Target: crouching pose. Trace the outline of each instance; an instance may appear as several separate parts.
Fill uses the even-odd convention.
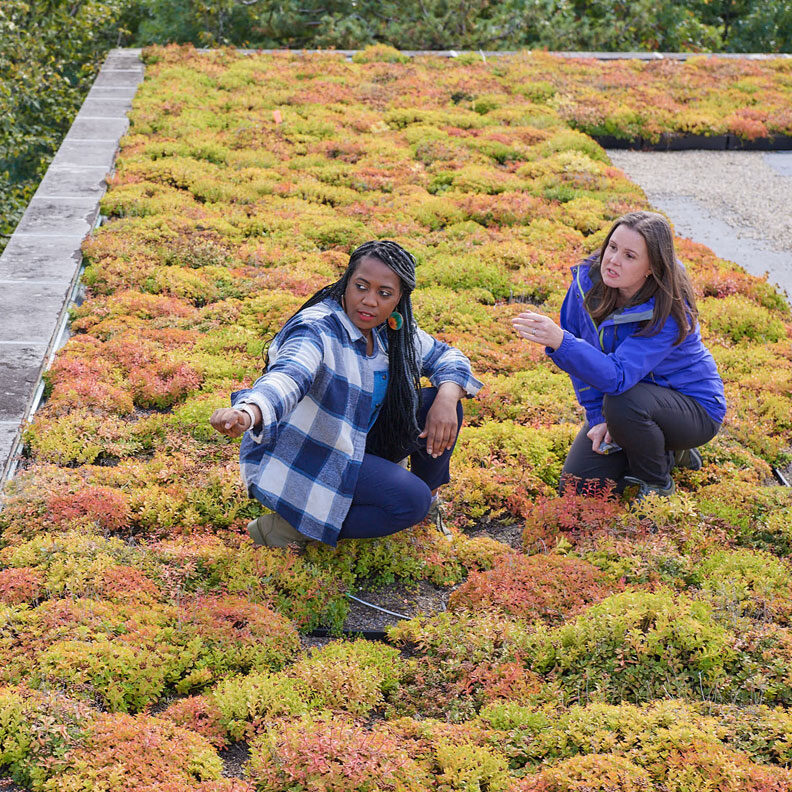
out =
[[[544,345],[548,356],[571,377],[578,401],[585,409],[587,421],[572,444],[562,472],[561,490],[572,480],[578,488],[614,481],[618,492],[631,484],[638,484],[638,498],[653,492],[665,496],[675,492],[670,472],[674,464],[698,470],[702,460],[696,448],[716,436],[726,411],[723,384],[711,354],[702,343],[693,288],[683,267],[676,259],[671,229],[663,216],[648,212],[634,212],[617,219],[600,250],[573,268],[573,279],[562,306],[560,327],[546,316],[533,312],[522,313],[511,321],[521,338]]]
[[[464,354],[420,331],[413,318],[410,294],[415,286],[415,259],[402,247],[391,241],[371,241],[356,248],[341,279],[317,292],[286,322],[269,347],[265,373],[250,388],[232,394],[232,408],[217,409],[210,419],[214,429],[233,438],[244,434],[240,450],[242,474],[250,495],[272,511],[251,522],[247,529],[256,544],[280,547],[313,539],[335,546],[338,539],[385,536],[418,523],[427,516],[438,488],[449,481],[449,462],[462,421],[461,399],[481,389]],[[432,388],[421,388],[422,375],[431,380]],[[410,471],[398,463],[410,456]]]

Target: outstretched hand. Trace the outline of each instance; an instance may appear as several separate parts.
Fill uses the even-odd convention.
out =
[[[240,437],[251,426],[251,417],[245,412],[232,408],[221,408],[214,411],[210,419],[210,423],[214,429],[224,435],[234,438]]]
[[[557,350],[564,338],[564,331],[547,316],[534,312],[523,312],[512,319],[512,324],[519,336],[529,341]]]

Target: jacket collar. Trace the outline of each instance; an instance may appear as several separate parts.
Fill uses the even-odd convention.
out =
[[[637,306],[631,306],[615,312],[608,316],[604,321],[611,321],[616,325],[636,322],[649,321],[653,318],[654,311],[651,305],[652,300]]]
[[[333,297],[329,297],[324,300],[322,304],[326,306],[329,310],[337,319],[341,325],[346,331],[350,339],[354,342],[363,338],[362,332],[354,324],[341,306]]]

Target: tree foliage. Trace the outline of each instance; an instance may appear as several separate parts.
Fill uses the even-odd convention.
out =
[[[0,6],[0,234],[7,235],[12,231],[78,109],[108,49],[123,40],[123,16],[129,7],[129,0],[5,0]]]
[[[281,2],[274,0],[134,0],[140,20],[134,37],[138,45],[169,42],[192,43],[198,46],[232,46],[357,49],[378,42],[409,50],[548,48],[552,50],[610,50],[778,52],[790,50],[790,17],[792,9],[788,0],[773,0],[759,5],[748,0],[560,0],[323,0]]]

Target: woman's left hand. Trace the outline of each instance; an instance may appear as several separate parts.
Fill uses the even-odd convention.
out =
[[[419,437],[426,438],[427,451],[432,457],[436,458],[454,445],[458,431],[457,406],[458,401],[464,394],[464,390],[455,383],[441,383],[433,403],[428,411],[425,426]]]
[[[518,335],[525,339],[542,345],[557,350],[564,338],[564,331],[548,317],[535,312],[523,312],[512,319],[512,324]]]

